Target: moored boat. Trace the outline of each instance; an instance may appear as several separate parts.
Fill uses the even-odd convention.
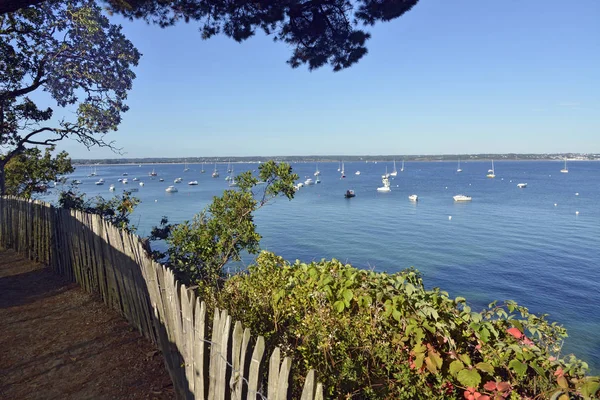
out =
[[[454,201],[457,202],[471,201],[472,199],[472,197],[461,194],[453,196]]]
[[[391,191],[390,186],[389,179],[386,177],[385,176],[382,180],[382,182],[384,186],[382,187],[378,187],[377,190],[379,192],[389,192]]]

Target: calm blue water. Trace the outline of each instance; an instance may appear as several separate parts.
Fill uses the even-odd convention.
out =
[[[345,163],[347,179],[340,179],[337,163],[319,163],[322,184],[301,188],[294,200],[280,199],[258,211],[255,220],[263,237],[262,246],[292,261],[298,259],[307,262],[324,258],[336,258],[358,267],[393,272],[413,265],[421,271],[427,287],[439,286],[453,296],[464,295],[477,310],[494,300],[513,299],[536,313],[549,313],[550,318],[566,326],[570,336],[564,347],[565,354],[572,352],[589,363],[595,373],[600,374],[600,162],[569,162],[569,174],[559,173],[564,163],[547,161],[539,162],[499,161],[495,163],[496,179],[485,178],[490,162],[462,162],[463,173],[456,173],[456,162],[408,162],[395,179],[391,180],[392,192],[384,194],[376,192],[386,167],[391,173],[392,163]],[[189,165],[191,170],[184,174],[182,165],[100,166],[96,172],[107,181],[104,186],[93,186],[94,178],[87,177],[90,167],[79,167],[72,177],[83,181],[80,189],[90,195],[100,194],[109,198],[108,184],[114,183],[119,191],[124,185],[116,181],[124,171],[129,173],[129,187],[139,187],[131,178],[138,176],[145,184],[136,195],[143,201],[132,220],[139,228],[140,235],[146,235],[164,214],[174,223],[190,219],[226,188],[226,165],[219,166],[221,176],[214,180],[210,175],[214,165],[205,165],[206,174],[199,174],[201,165]],[[303,180],[315,172],[315,163],[294,163],[293,168]],[[178,193],[168,194],[164,190],[177,177],[184,178]],[[451,197],[460,193],[473,196],[472,203],[455,203]],[[256,169],[258,164],[235,164],[235,171]],[[165,181],[152,180],[146,175],[154,168]],[[357,197],[346,200],[343,195],[347,189],[354,189]],[[409,202],[407,196],[414,193],[420,197],[417,204]],[[199,180],[199,186],[187,186],[188,180]],[[516,185],[522,182],[529,183],[526,189],[518,189]]]

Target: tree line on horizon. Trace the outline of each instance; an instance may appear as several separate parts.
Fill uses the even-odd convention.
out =
[[[351,162],[372,162],[413,161],[455,161],[459,158],[464,161],[508,160],[561,160],[565,158],[584,158],[588,160],[600,160],[600,154],[570,153],[529,153],[519,154],[515,153],[503,154],[496,154],[483,153],[479,154],[455,154],[433,155],[366,155],[358,156],[354,155],[284,156],[252,156],[210,157],[160,157],[126,158],[86,159],[73,159],[73,163],[77,165],[100,165],[123,164],[141,164],[162,163],[166,164],[177,163],[219,163],[238,162],[251,163],[266,162],[270,160],[289,162],[338,162],[342,161]]]

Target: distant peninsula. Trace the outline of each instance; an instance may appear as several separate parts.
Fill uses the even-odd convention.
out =
[[[503,160],[529,161],[536,160],[570,160],[593,161],[600,160],[600,153],[595,154],[589,153],[564,153],[542,154],[518,154],[514,153],[500,154],[455,154],[433,155],[327,155],[279,156],[231,156],[209,157],[156,157],[134,158],[89,159],[73,159],[73,163],[80,165],[137,164],[155,164],[192,163],[225,163],[229,162],[240,163],[258,163],[270,160],[286,162],[337,162],[342,160],[348,162],[381,162],[397,160],[414,161],[454,161],[458,159],[466,161]]]

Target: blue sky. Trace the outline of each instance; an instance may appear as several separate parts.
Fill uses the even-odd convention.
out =
[[[499,1],[463,0],[421,0],[412,10],[399,19],[370,28],[369,54],[352,68],[335,74],[328,66],[310,73],[306,67],[291,69],[286,63],[292,49],[260,34],[240,44],[223,36],[202,41],[196,24],[183,24],[167,29],[114,19],[143,54],[128,103],[131,107],[118,131],[109,135],[129,157],[168,157],[306,155],[451,154],[503,152],[534,153],[557,152],[600,152],[600,0],[579,0],[567,3],[556,0]],[[89,150],[73,141],[60,145],[75,158],[112,158],[117,156],[105,149]]]

